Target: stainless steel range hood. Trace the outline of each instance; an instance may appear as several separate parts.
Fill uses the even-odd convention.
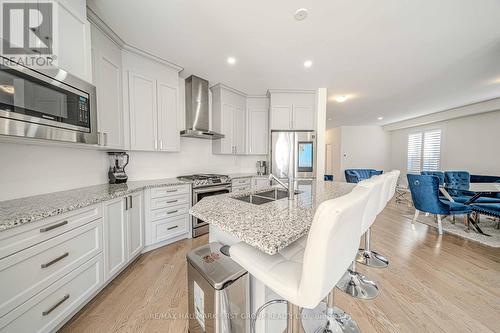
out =
[[[217,133],[209,130],[209,85],[208,81],[193,75],[185,79],[185,97],[186,101],[185,106],[186,111],[185,122],[185,129],[180,132],[182,137],[189,137],[212,140],[224,138],[224,134]]]

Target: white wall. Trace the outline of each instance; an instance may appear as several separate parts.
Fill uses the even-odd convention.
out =
[[[107,183],[107,172],[109,165],[106,152],[101,151],[61,147],[4,143],[0,143],[0,201],[75,188]],[[181,152],[177,153],[143,152],[129,152],[131,160],[126,170],[130,180],[153,179],[171,177],[192,173],[211,172],[225,173],[244,172],[255,172],[255,164],[257,160],[266,159],[266,156],[234,156],[212,155],[211,150],[211,141],[188,138],[181,138]]]
[[[473,174],[494,175],[500,176],[500,111],[496,111],[472,116],[459,118],[416,127],[392,131],[391,134],[391,158],[390,162],[391,168],[395,168],[400,169],[404,174],[407,166],[407,138],[409,133],[421,130],[442,128],[441,165],[442,170],[466,170]],[[405,180],[405,177],[400,178]]]
[[[345,181],[344,170],[350,168],[368,168],[388,170],[390,166],[390,134],[382,129],[380,126],[343,126],[341,127],[329,129],[327,135],[328,143],[332,145],[333,155],[333,169],[334,179],[340,181]]]

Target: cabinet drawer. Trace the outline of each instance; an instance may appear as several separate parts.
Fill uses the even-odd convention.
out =
[[[179,195],[186,194],[189,196],[190,192],[190,185],[182,185],[180,186],[171,186],[156,188],[152,188],[151,191],[151,198],[153,199],[163,197]]]
[[[232,188],[232,192],[234,192],[247,191],[251,189],[251,186],[249,185],[245,186],[240,186],[234,187]]]
[[[0,258],[6,257],[14,253],[59,235],[67,231],[75,228],[102,217],[102,209],[100,204],[91,206],[35,222],[31,223],[8,230],[0,232]]]
[[[61,277],[67,274],[102,251],[102,221],[100,219],[74,229],[56,237],[0,260],[0,274],[1,278],[0,299],[0,317],[4,315],[42,290]]]
[[[103,284],[102,254],[100,254],[63,277],[0,319],[0,331],[5,332],[50,332],[66,317],[80,305],[88,300],[98,289]]]
[[[232,182],[232,186],[234,187],[247,186],[251,185],[251,178],[243,178],[239,179],[233,179]]]
[[[182,215],[177,217],[156,221],[152,223],[153,241],[154,243],[169,239],[180,235],[188,232],[188,224],[190,219],[190,215]]]
[[[188,195],[175,195],[177,196],[172,196],[160,198],[152,199],[151,202],[151,209],[154,210],[164,208],[170,208],[175,206],[184,205],[188,205],[189,207],[190,199]]]
[[[189,213],[189,207],[188,203],[183,205],[179,205],[173,206],[167,208],[152,210],[151,213],[151,220],[153,221],[161,219],[170,218],[174,216],[183,215],[188,215]]]

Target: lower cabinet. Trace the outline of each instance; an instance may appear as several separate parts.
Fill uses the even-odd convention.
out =
[[[252,178],[250,177],[246,177],[248,178],[240,178],[232,179],[232,192],[236,192],[247,191],[251,189],[252,187]]]
[[[142,191],[129,195],[108,201],[103,203],[104,227],[104,267],[106,280],[113,277],[133,258],[141,252],[144,246],[143,207],[143,202]]]
[[[268,177],[263,176],[262,178],[256,177],[252,179],[252,188],[254,189],[258,189],[265,188],[271,186],[271,182]]]

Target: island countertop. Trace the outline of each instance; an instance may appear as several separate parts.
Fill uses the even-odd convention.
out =
[[[282,199],[259,205],[249,203],[235,199],[235,198],[266,191],[272,188],[263,189],[205,197],[191,208],[190,213],[194,216],[211,224],[270,255],[274,255],[301,237],[308,233],[311,224],[317,207],[324,201],[342,196],[348,193],[354,188],[355,184],[336,182],[317,181],[298,181],[297,190],[301,192],[296,195],[294,200]]]

